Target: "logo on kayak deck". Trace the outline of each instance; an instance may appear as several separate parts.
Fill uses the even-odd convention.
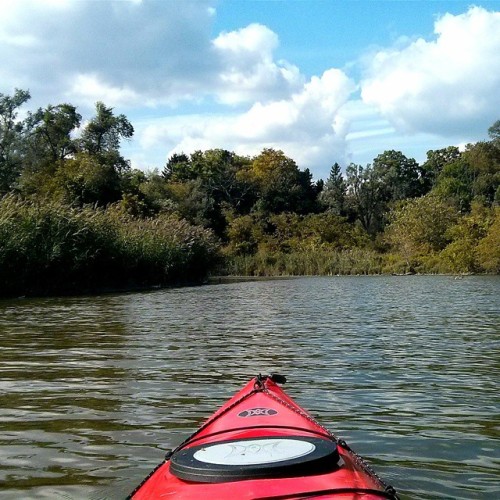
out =
[[[243,418],[247,417],[264,416],[273,416],[277,414],[277,410],[270,408],[265,408],[261,407],[259,408],[253,408],[246,410],[243,411],[238,414],[238,417],[243,417]]]

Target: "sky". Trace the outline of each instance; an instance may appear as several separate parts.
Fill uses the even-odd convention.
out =
[[[451,0],[2,0],[0,16],[0,93],[11,95],[16,87],[30,91],[32,98],[24,108],[31,110],[65,102],[75,105],[86,121],[93,115],[97,100],[127,117],[136,130],[132,141],[123,144],[122,151],[133,167],[148,171],[162,168],[173,153],[220,148],[251,157],[272,146],[295,160],[300,169],[310,168],[314,178],[326,178],[332,165],[367,164],[383,151],[394,149],[422,163],[428,150],[463,145],[488,138],[487,130],[500,116],[500,0],[479,0],[475,3]]]

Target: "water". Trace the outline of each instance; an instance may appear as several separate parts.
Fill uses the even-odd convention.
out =
[[[499,406],[500,338],[500,277],[431,277],[411,276],[407,277],[337,277],[245,282],[137,293],[70,298],[24,299],[0,301],[0,498],[124,498],[163,457],[165,450],[175,446],[253,375],[273,371],[288,374],[287,392],[371,463],[379,474],[409,499],[451,498],[455,499],[500,498]]]

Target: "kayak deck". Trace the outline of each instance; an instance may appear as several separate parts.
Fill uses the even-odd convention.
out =
[[[285,381],[282,376],[257,376],[208,419],[202,426],[171,453],[143,482],[131,495],[134,500],[159,498],[194,499],[229,499],[278,500],[308,498],[363,499],[398,498],[393,488],[385,484],[361,458],[351,450],[345,442],[338,439],[291,399],[276,383]]]

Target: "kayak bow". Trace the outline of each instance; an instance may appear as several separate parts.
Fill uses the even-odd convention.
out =
[[[134,500],[161,498],[192,499],[218,499],[289,500],[307,498],[325,499],[329,498],[374,500],[382,498],[398,499],[395,490],[384,482],[344,441],[337,438],[290,398],[277,384],[286,382],[281,375],[258,376],[251,381],[208,419],[204,424],[180,445],[142,482],[130,496]]]

